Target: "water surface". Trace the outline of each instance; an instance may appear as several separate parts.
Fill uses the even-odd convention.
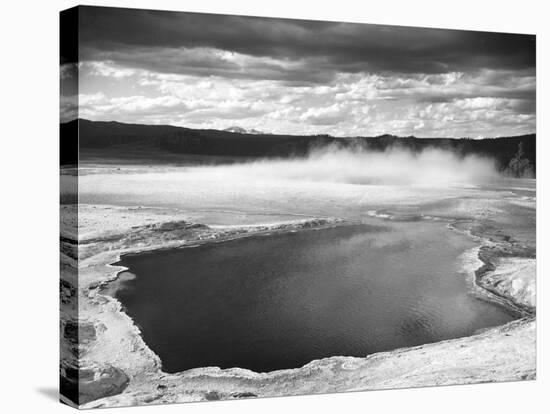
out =
[[[299,367],[315,359],[337,355],[364,356],[377,352],[470,335],[481,328],[502,324],[514,319],[505,309],[475,297],[470,291],[461,254],[475,246],[474,242],[463,235],[445,228],[444,224],[423,221],[392,223],[386,228],[364,225],[356,225],[248,238],[196,247],[125,255],[119,264],[127,267],[136,278],[123,278],[110,288],[140,328],[146,343],[161,359],[164,371],[172,373],[203,366],[239,367],[261,372]]]

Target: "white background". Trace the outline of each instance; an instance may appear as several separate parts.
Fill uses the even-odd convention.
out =
[[[73,409],[57,403],[58,362],[58,39],[58,11],[79,4],[73,1],[12,1],[2,3],[0,29],[2,33],[0,92],[1,121],[0,132],[1,203],[0,224],[1,262],[0,273],[1,305],[0,346],[0,410],[7,413],[26,412],[68,412]],[[548,269],[548,220],[542,213],[548,205],[548,168],[541,161],[548,156],[547,120],[548,108],[542,103],[548,99],[548,62],[549,14],[544,1],[489,1],[485,0],[425,1],[367,1],[338,0],[333,2],[286,0],[257,1],[233,0],[165,0],[113,1],[90,1],[86,4],[298,18],[532,33],[537,34],[538,247],[538,380],[531,382],[339,394],[329,395],[102,410],[103,413],[117,412],[172,413],[184,411],[190,413],[255,413],[360,411],[365,412],[447,413],[470,412],[536,413],[548,409],[550,388],[548,354],[540,351],[549,344],[548,329],[544,328],[548,306],[540,300],[548,298],[544,277]]]

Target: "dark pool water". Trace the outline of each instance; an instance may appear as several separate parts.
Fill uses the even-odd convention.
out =
[[[498,325],[514,319],[503,308],[475,297],[469,291],[460,254],[475,246],[471,240],[439,223],[398,223],[387,229],[358,225],[249,238],[191,248],[160,251],[124,256],[120,263],[137,277],[123,277],[109,288],[141,329],[145,342],[161,359],[164,372],[175,372],[203,366],[240,367],[262,372],[302,366],[312,360],[335,355],[364,356],[377,352],[469,335],[481,328]]]

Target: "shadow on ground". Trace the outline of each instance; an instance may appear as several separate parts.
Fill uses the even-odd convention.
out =
[[[57,402],[59,401],[59,392],[58,388],[54,387],[41,387],[36,389],[37,393],[38,393],[49,399],[54,401]]]

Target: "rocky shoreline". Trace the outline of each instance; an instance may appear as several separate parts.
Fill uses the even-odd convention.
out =
[[[313,361],[300,368],[263,373],[240,369],[198,368],[175,374],[163,373],[160,359],[144,343],[139,330],[117,300],[102,293],[102,288],[117,278],[123,267],[110,265],[117,262],[122,254],[165,248],[181,247],[228,240],[240,237],[306,229],[319,229],[342,224],[344,220],[315,218],[296,220],[280,224],[217,228],[191,222],[182,212],[172,209],[79,205],[77,223],[62,223],[61,342],[62,352],[61,379],[77,390],[77,394],[69,397],[83,408],[103,407],[334,392],[531,379],[536,376],[534,251],[526,246],[496,237],[489,231],[464,222],[457,226],[483,240],[478,256],[485,263],[475,273],[476,283],[521,313],[520,319],[499,327],[488,329],[473,336],[370,355],[364,358],[336,356]],[[67,204],[63,216],[76,217]],[[78,225],[79,240],[74,240],[74,225]],[[79,312],[79,320],[72,317],[76,308]],[[78,273],[75,266],[78,257]]]

